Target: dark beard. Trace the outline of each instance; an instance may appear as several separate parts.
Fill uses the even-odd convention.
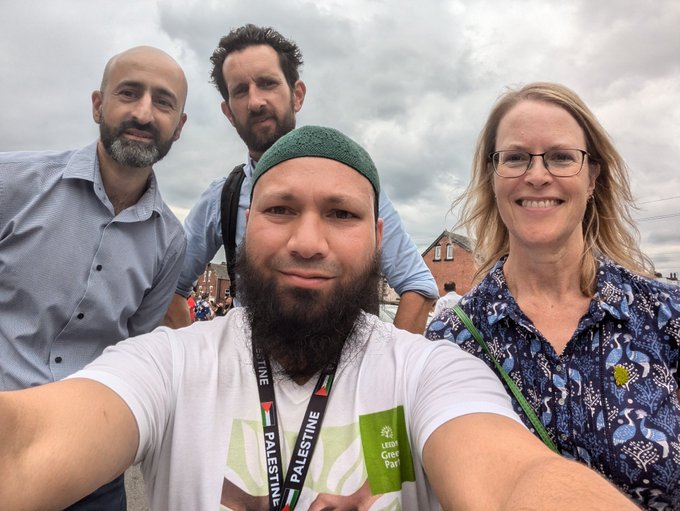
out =
[[[103,116],[103,112],[100,111],[100,138],[105,150],[115,161],[127,167],[142,168],[149,167],[162,159],[169,151],[173,143],[172,139],[161,141],[159,130],[151,124],[144,125],[132,120],[124,121],[118,127],[113,127],[107,124]],[[129,128],[146,131],[153,136],[153,143],[149,144],[139,141],[127,140],[121,135]]]
[[[268,111],[264,111],[258,114],[249,114],[249,116],[244,124],[235,123],[235,129],[248,148],[251,153],[257,153],[262,154],[267,150],[280,138],[294,129],[295,125],[294,100],[291,95],[291,101],[290,108],[282,119],[278,119],[274,116],[275,124],[275,128],[270,132],[259,135],[253,130],[253,126],[256,122],[275,115]]]
[[[372,259],[364,270],[346,282],[338,285],[327,298],[315,290],[297,289],[284,293],[245,257],[245,242],[239,248],[236,261],[238,297],[244,306],[252,334],[252,342],[271,360],[277,361],[291,380],[306,380],[330,364],[338,362],[344,347],[351,354],[357,341],[356,336],[352,335],[354,329],[361,329],[363,322],[361,311],[377,313],[379,301],[379,253]]]

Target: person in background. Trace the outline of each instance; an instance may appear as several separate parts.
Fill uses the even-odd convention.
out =
[[[208,301],[208,294],[202,294],[196,303],[195,308],[195,321],[207,321],[212,319],[212,310]]]
[[[596,117],[572,90],[555,83],[534,83],[504,94],[494,107],[480,135],[474,159],[472,181],[459,201],[463,205],[461,222],[476,241],[475,257],[482,262],[477,275],[484,279],[459,302],[498,360],[523,394],[561,453],[601,472],[639,504],[649,509],[680,509],[680,409],[679,400],[680,288],[655,281],[650,260],[640,251],[631,214],[633,204],[626,165]],[[429,324],[428,338],[449,340],[493,365],[454,312],[446,309]],[[514,398],[513,405],[527,426],[531,424]]]
[[[306,86],[299,76],[299,68],[302,64],[302,55],[297,45],[271,28],[246,25],[232,31],[222,38],[212,56],[212,80],[223,98],[221,105],[222,112],[244,142],[248,151],[243,170],[244,175],[235,222],[236,246],[240,245],[245,229],[245,212],[248,207],[254,167],[261,156],[277,139],[295,128],[297,112],[302,108],[306,93]],[[386,193],[381,190],[380,201],[380,215],[385,223],[385,238],[382,251],[381,268],[390,285],[401,297],[394,324],[411,332],[422,333],[432,305],[438,296],[437,285]],[[181,327],[190,323],[185,300],[195,281],[223,244],[221,198],[227,177],[213,182],[194,205],[184,223],[188,244],[184,265],[175,296],[169,307],[164,324],[173,327]],[[238,290],[234,298],[238,304]]]
[[[96,358],[106,347],[128,337],[152,331],[162,319],[177,282],[185,249],[185,237],[180,223],[162,199],[152,165],[164,157],[179,137],[187,117],[184,108],[188,88],[184,73],[175,60],[159,49],[143,46],[130,49],[111,58],[105,68],[99,90],[92,92],[92,115],[100,130],[99,140],[79,150],[60,152],[0,152],[0,308],[3,318],[0,322],[0,390],[23,389],[62,379]],[[127,507],[122,476],[69,509],[123,510]],[[58,473],[63,467],[54,464],[50,469]]]
[[[187,298],[187,304],[189,311],[191,324],[195,321],[195,312],[196,302],[194,296],[195,298],[195,292],[193,289],[190,294]]]
[[[140,461],[152,509],[166,511],[219,509],[345,509],[472,510],[476,509],[633,510],[633,504],[595,472],[556,455],[542,445],[520,422],[498,380],[484,363],[447,342],[434,343],[386,323],[365,311],[378,305],[379,257],[384,222],[377,216],[380,182],[375,166],[366,151],[336,129],[307,126],[283,136],[262,156],[255,171],[245,239],[239,254],[239,288],[243,304],[224,317],[176,330],[161,328],[108,349],[97,361],[65,381],[0,396],[0,495],[5,509],[57,509],[136,462]]]
[[[457,304],[460,301],[461,297],[456,291],[456,286],[455,282],[451,281],[447,281],[444,285],[444,290],[446,294],[438,299],[434,309],[433,316],[437,316],[443,310],[446,308],[451,308]]]

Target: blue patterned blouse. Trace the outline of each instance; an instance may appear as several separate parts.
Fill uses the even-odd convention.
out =
[[[460,304],[473,321],[499,362],[520,388],[564,456],[583,462],[606,475],[635,501],[649,509],[680,509],[680,405],[678,401],[680,325],[680,287],[653,281],[630,272],[602,258],[597,276],[597,292],[562,354],[558,354],[520,309],[508,289],[503,272],[504,260],[500,260],[485,279],[462,299]],[[429,339],[449,339],[494,366],[451,309],[447,309],[431,322],[426,334]],[[514,398],[514,408],[533,432],[530,422]]]

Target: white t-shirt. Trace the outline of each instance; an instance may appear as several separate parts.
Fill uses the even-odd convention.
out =
[[[141,462],[151,504],[153,510],[230,509],[220,503],[225,478],[250,495],[268,496],[261,409],[250,346],[249,331],[242,308],[232,310],[225,316],[177,330],[162,328],[108,348],[100,358],[73,376],[94,379],[116,391],[133,411],[141,434],[136,462]],[[500,414],[519,421],[500,382],[485,364],[447,341],[432,342],[367,316],[367,323],[353,352],[345,353],[337,370],[320,435],[296,509],[308,509],[319,494],[350,495],[368,481],[373,495],[382,495],[370,509],[440,509],[422,469],[421,456],[425,442],[435,429],[452,418],[475,412]],[[284,473],[317,377],[302,385],[276,377],[275,389]]]

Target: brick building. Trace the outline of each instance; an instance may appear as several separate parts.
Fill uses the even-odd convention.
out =
[[[431,272],[438,286],[440,295],[444,295],[444,283],[448,281],[455,281],[457,294],[463,295],[471,289],[475,268],[470,240],[466,237],[444,230],[436,239],[422,254],[424,260]]]
[[[228,274],[226,263],[208,263],[203,273],[198,278],[196,286],[196,291],[198,295],[207,293],[210,300],[218,302],[222,301],[225,297],[225,292],[229,291],[230,281]]]

